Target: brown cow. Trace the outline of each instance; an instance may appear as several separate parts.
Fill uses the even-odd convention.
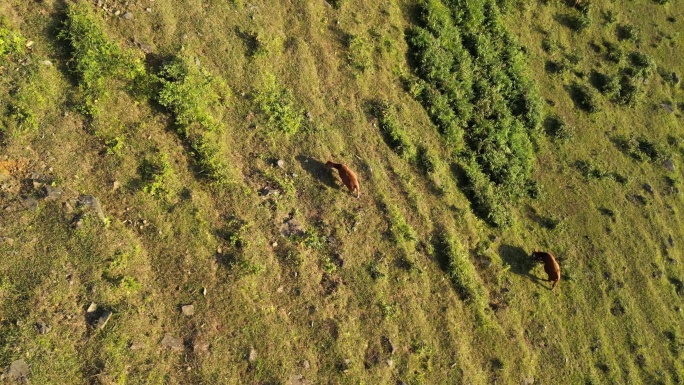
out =
[[[532,258],[537,261],[542,261],[544,264],[544,269],[548,276],[547,282],[553,282],[551,290],[553,290],[560,279],[560,268],[555,258],[551,253],[545,252],[539,252],[535,250],[532,254]]]
[[[356,192],[356,197],[359,198],[360,192],[358,180],[356,175],[350,168],[345,165],[339,163],[335,163],[331,161],[328,161],[325,166],[328,169],[334,168],[338,170],[341,179],[344,184],[349,190],[352,193]]]

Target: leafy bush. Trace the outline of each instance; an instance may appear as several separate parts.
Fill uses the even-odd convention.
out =
[[[410,62],[418,79],[407,79],[407,88],[423,106],[454,153],[469,162],[465,188],[476,212],[490,223],[501,225],[509,221],[501,200],[518,198],[528,190],[533,155],[532,140],[542,122],[541,114],[542,104],[526,71],[522,50],[504,26],[496,1],[484,1],[462,7],[459,2],[443,2],[439,0],[429,0],[419,6],[419,26],[410,28],[406,34]]]
[[[463,246],[457,239],[447,232],[441,232],[437,237],[435,248],[438,258],[443,261],[443,266],[451,281],[454,288],[462,300],[478,305],[479,308],[483,308],[486,303],[487,295],[483,286],[478,282],[476,270],[469,258],[467,253]]]
[[[277,83],[275,76],[271,75],[267,75],[260,89],[256,94],[254,99],[262,113],[266,115],[268,119],[268,126],[274,130],[277,130],[287,135],[295,134],[302,126],[303,118],[303,110],[297,107],[292,92]]]
[[[169,179],[173,173],[171,166],[165,157],[163,156],[155,159],[144,159],[138,167],[138,171],[144,184],[143,191],[150,194],[150,195],[163,197],[169,193],[168,185]]]
[[[403,158],[408,159],[414,156],[415,150],[408,137],[408,135],[405,130],[401,127],[394,113],[392,106],[385,102],[376,102],[373,108],[374,112],[379,122],[379,127],[383,135],[384,140],[391,149]]]
[[[624,136],[620,135],[612,138],[613,143],[617,146],[617,148],[627,155],[638,161],[647,161],[656,162],[664,159],[668,156],[666,149],[660,144],[653,142],[642,136]]]
[[[577,107],[587,112],[592,113],[598,112],[600,110],[600,106],[598,100],[594,91],[585,85],[578,83],[574,83],[569,87],[570,91],[570,95],[574,102]]]
[[[193,157],[201,175],[205,176],[218,183],[227,183],[227,166],[222,159],[216,137],[212,141],[210,135],[215,135],[222,127],[216,118],[212,115],[211,107],[219,102],[220,96],[214,89],[215,81],[213,77],[205,71],[190,64],[184,58],[175,58],[164,65],[156,77],[159,84],[159,89],[156,99],[159,104],[167,109],[173,114],[175,128],[181,138],[191,149]]]
[[[373,48],[368,39],[358,35],[350,35],[347,40],[348,55],[347,57],[348,61],[353,68],[362,72],[371,68],[373,64],[372,56]]]
[[[19,33],[15,32],[8,28],[0,21],[0,59],[3,59],[8,56],[13,55],[19,54],[23,54],[25,50],[26,39],[22,37]]]
[[[572,128],[565,123],[560,116],[556,115],[550,115],[545,119],[544,123],[544,127],[545,133],[554,139],[564,141],[572,139],[574,135]]]
[[[76,76],[83,98],[82,112],[90,116],[97,116],[100,112],[98,106],[99,99],[106,96],[109,83],[112,79],[120,79],[128,81],[135,81],[147,77],[144,65],[141,58],[133,56],[130,52],[122,50],[119,45],[108,39],[101,24],[93,14],[88,3],[78,2],[69,4],[63,28],[59,34],[60,38],[66,40],[70,45],[74,65],[72,69]]]
[[[437,159],[435,157],[428,148],[428,147],[423,145],[419,145],[417,149],[416,158],[416,163],[418,167],[423,173],[428,174],[435,172]]]
[[[639,31],[637,27],[628,24],[626,25],[621,24],[617,26],[616,30],[617,38],[621,41],[626,41],[624,40],[635,42],[639,39]]]
[[[586,14],[580,13],[571,13],[567,14],[558,16],[560,23],[571,29],[576,32],[581,32],[587,29],[591,26],[591,20]]]
[[[396,242],[411,241],[415,241],[417,238],[415,232],[405,220],[400,211],[396,206],[389,205],[388,210],[390,222],[390,229],[394,237]]]

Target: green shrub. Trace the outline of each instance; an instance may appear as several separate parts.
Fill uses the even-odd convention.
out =
[[[350,35],[347,40],[347,44],[348,52],[347,59],[350,65],[356,70],[363,72],[371,68],[373,64],[373,57],[372,59],[373,48],[370,42],[364,37],[357,35]]]
[[[133,56],[129,51],[123,51],[118,44],[109,40],[100,22],[91,11],[91,7],[87,3],[77,2],[68,5],[66,19],[58,37],[67,41],[71,48],[71,54],[73,61],[73,71],[76,75],[83,98],[82,112],[90,116],[95,116],[99,114],[99,99],[107,96],[111,80],[118,79],[130,82],[147,77],[145,68],[141,58]]]
[[[157,158],[143,159],[143,160],[138,167],[138,171],[144,184],[143,191],[153,196],[164,197],[169,193],[168,183],[173,174],[173,169],[164,155]]]
[[[395,114],[392,106],[385,102],[377,102],[373,108],[375,114],[378,119],[379,127],[385,141],[390,148],[400,156],[406,159],[410,159],[414,156],[415,150],[405,130],[401,127]]]
[[[303,120],[303,110],[297,107],[292,92],[277,83],[275,76],[268,74],[260,89],[256,94],[254,99],[262,113],[266,114],[268,121],[268,125],[271,129],[279,131],[287,135],[291,135],[297,132],[301,128]]]
[[[169,110],[174,116],[174,123],[179,133],[184,136],[191,135],[190,129],[198,123],[200,132],[219,130],[219,125],[212,115],[210,107],[218,102],[219,96],[212,88],[213,76],[193,65],[189,64],[187,60],[182,58],[174,58],[163,66],[157,77],[160,84],[160,88],[157,98],[158,103]]]
[[[423,145],[419,145],[417,149],[416,158],[416,163],[418,167],[423,173],[428,174],[435,172],[437,160],[434,154],[430,151],[428,147]]]
[[[612,138],[613,143],[615,144],[620,151],[638,161],[649,161],[654,162],[661,161],[667,157],[668,153],[664,146],[649,140],[642,136],[626,136],[620,135]]]
[[[578,83],[573,83],[569,88],[571,97],[578,108],[585,111],[590,113],[594,113],[600,111],[600,105],[597,97],[593,90],[585,85]]]
[[[569,13],[571,14],[559,15],[558,19],[561,23],[572,30],[576,32],[581,32],[587,29],[591,26],[591,20],[586,14],[580,13]]]
[[[544,127],[545,133],[551,137],[555,140],[565,141],[573,138],[574,134],[572,128],[565,123],[560,116],[556,115],[550,115],[545,119],[544,123]]]
[[[405,220],[397,206],[389,205],[388,207],[388,211],[390,222],[390,230],[393,235],[396,242],[400,242],[407,241],[409,242],[418,240],[415,232]]]
[[[487,295],[484,288],[478,281],[478,275],[463,246],[455,237],[446,232],[441,232],[437,237],[435,248],[438,258],[442,260],[442,264],[446,271],[454,288],[462,300],[475,304],[478,308],[483,309],[487,302]]]
[[[26,39],[22,37],[19,33],[15,32],[8,28],[0,21],[0,60],[12,55],[23,54],[26,49]]]
[[[159,89],[156,99],[158,103],[172,113],[174,118],[174,125],[180,137],[191,150],[200,175],[204,176],[220,184],[225,184],[228,180],[227,166],[222,159],[216,135],[222,128],[219,122],[212,113],[211,108],[218,103],[220,96],[215,90],[215,80],[210,74],[194,65],[189,64],[187,60],[182,58],[174,58],[163,66],[156,78],[159,85]]]
[[[638,28],[632,25],[626,24],[628,25],[619,24],[616,29],[617,38],[621,41],[626,41],[624,40],[635,42],[639,39],[639,32]]]

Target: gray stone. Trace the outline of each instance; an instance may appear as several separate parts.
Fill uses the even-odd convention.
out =
[[[385,353],[392,354],[396,353],[396,348],[389,337],[385,336],[384,335],[381,339],[381,344]]]
[[[664,109],[670,113],[673,113],[674,111],[674,109],[671,103],[667,102],[666,102],[661,105]]]
[[[525,378],[522,382],[522,385],[533,385],[535,381],[533,377],[527,377],[529,378]]]
[[[293,236],[303,235],[304,233],[303,227],[296,220],[292,218],[285,221],[281,228],[281,232],[284,236],[288,237]]]
[[[308,360],[304,360],[302,365],[305,370],[306,368],[306,370],[310,369],[310,364]]]
[[[663,165],[668,171],[673,172],[675,171],[675,166],[674,162],[670,159],[668,159],[663,162]]]
[[[39,334],[43,335],[49,333],[51,330],[51,326],[41,320],[39,320],[36,324],[36,328]]]
[[[7,237],[0,237],[0,243],[4,243],[10,246],[12,246],[14,243],[14,239]]]
[[[122,17],[126,20],[130,20],[134,19],[134,17],[133,13],[129,12],[125,12],[127,13],[124,13]]]
[[[189,305],[185,305],[181,307],[182,313],[186,316],[191,316],[195,314],[194,305],[190,304]]]
[[[285,163],[284,160],[280,159],[276,161],[276,163],[278,167],[283,168],[284,168]]]
[[[62,189],[53,187],[46,184],[45,189],[45,200],[57,200],[62,196],[64,192]]]
[[[96,328],[98,329],[102,329],[104,328],[111,317],[113,312],[109,311],[105,311],[98,319],[96,324]]]
[[[252,347],[249,352],[248,359],[249,362],[253,362],[256,361],[257,357],[257,351]]]
[[[49,60],[44,60],[40,62],[43,65],[47,66],[51,66],[54,64]]]
[[[29,367],[23,359],[15,361],[11,363],[7,373],[9,379],[16,381],[21,381],[22,383],[26,383],[29,375]]]
[[[79,205],[87,207],[95,211],[98,217],[103,221],[107,220],[106,219],[105,215],[101,207],[100,201],[95,197],[91,195],[80,195],[77,201]]]
[[[94,302],[91,302],[91,303],[87,309],[86,312],[89,314],[93,313],[98,309],[98,305]]]
[[[182,339],[175,337],[171,336],[170,334],[166,334],[162,340],[161,342],[162,346],[172,350],[177,351],[183,350],[184,347]]]
[[[141,350],[146,348],[147,346],[147,345],[141,342],[133,342],[129,347],[130,350]]]
[[[643,186],[644,190],[645,190],[649,193],[653,194],[654,191],[652,186],[648,183],[645,183]]]
[[[27,210],[32,211],[36,211],[38,208],[38,202],[35,198],[29,197],[22,199],[22,204]]]

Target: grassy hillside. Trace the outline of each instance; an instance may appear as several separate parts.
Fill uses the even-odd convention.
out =
[[[684,303],[682,160],[684,155],[683,12],[674,1],[353,0],[317,1],[114,0],[25,2],[9,0],[0,2],[0,382],[43,384],[548,384],[677,384],[684,381]],[[553,292],[542,268],[528,259],[534,249],[554,252],[562,269],[562,280]],[[345,163],[359,175],[362,196],[357,200],[324,165],[327,159]]]

